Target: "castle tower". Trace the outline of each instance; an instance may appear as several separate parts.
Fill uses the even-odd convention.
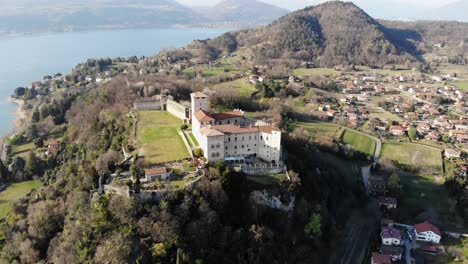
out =
[[[210,111],[209,98],[208,96],[200,92],[196,92],[191,94],[191,97],[192,117],[197,111],[202,110],[208,112]]]

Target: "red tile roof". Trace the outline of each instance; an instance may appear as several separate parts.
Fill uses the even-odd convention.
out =
[[[372,253],[372,263],[375,264],[391,264],[391,257],[389,256],[384,255],[377,253],[373,252],[375,253]]]
[[[436,234],[440,236],[441,236],[441,231],[437,227],[430,223],[426,221],[425,222],[418,224],[415,225],[415,228],[418,233],[431,231]]]
[[[195,116],[199,121],[203,122],[207,122],[219,120],[224,120],[234,118],[243,117],[245,112],[237,110],[229,112],[221,113],[212,113],[201,110],[200,110],[196,112],[195,111]]]
[[[205,94],[201,92],[197,92],[190,94],[195,98],[207,98],[209,97]]]
[[[420,248],[422,251],[431,252],[437,253],[437,247],[433,246],[423,246]]]
[[[236,134],[253,133],[257,132],[270,133],[270,134],[274,131],[280,132],[280,131],[277,127],[269,125],[261,126],[254,126],[244,127],[238,126],[231,124],[227,124],[225,125],[207,126],[202,128],[201,130],[202,134],[209,137],[210,136],[221,136],[227,134]]]
[[[168,172],[168,169],[165,167],[158,167],[160,168],[145,169],[145,175],[157,175],[164,174]]]
[[[215,120],[211,115],[209,112],[206,112],[202,110],[198,110],[200,111],[195,112],[195,114],[194,114],[197,119],[198,120],[202,122],[206,122],[215,121]]]

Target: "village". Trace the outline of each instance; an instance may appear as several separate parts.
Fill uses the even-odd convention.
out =
[[[447,230],[429,221],[414,221],[413,214],[440,197],[432,197],[425,203],[416,203],[416,199],[426,199],[425,195],[433,186],[429,185],[417,193],[405,193],[411,188],[420,188],[421,182],[412,183],[407,175],[420,174],[440,184],[446,176],[466,177],[468,168],[465,154],[468,150],[468,122],[465,91],[456,85],[460,81],[456,74],[422,74],[412,70],[376,70],[370,69],[350,71],[337,67],[333,69],[312,68],[307,65],[281,80],[271,74],[267,67],[258,65],[245,71],[234,70],[224,64],[193,61],[177,63],[164,56],[156,60],[132,58],[103,63],[111,67],[106,70],[89,70],[87,65],[100,65],[92,62],[78,66],[73,76],[46,76],[42,82],[33,82],[30,88],[14,91],[18,99],[28,95],[28,90],[34,90],[36,99],[57,93],[77,94],[84,90],[94,89],[111,81],[116,75],[124,73],[128,87],[147,91],[149,85],[143,80],[150,75],[184,74],[200,82],[210,81],[217,74],[230,74],[235,91],[254,97],[262,85],[282,82],[300,95],[284,98],[287,103],[293,102],[293,109],[304,116],[295,125],[304,128],[315,136],[318,144],[335,146],[337,141],[353,150],[374,167],[391,159],[404,189],[397,192],[388,186],[393,173],[380,169],[372,169],[370,177],[363,177],[362,183],[381,210],[383,219],[379,228],[380,246],[373,247],[372,263],[421,263],[422,255],[451,254],[443,245],[448,233],[458,237],[462,232],[456,232],[457,221]],[[154,96],[136,99],[128,117],[136,123],[134,135],[137,148],[132,152],[124,152],[124,161],[118,164],[116,171],[100,176],[98,193],[108,193],[148,200],[159,200],[179,190],[193,188],[207,175],[208,165],[220,161],[226,163],[234,170],[246,173],[252,181],[260,184],[252,194],[256,201],[270,207],[290,211],[295,205],[282,204],[279,198],[264,191],[272,184],[291,181],[284,159],[287,150],[283,149],[280,129],[268,118],[255,118],[256,114],[240,109],[225,109],[218,111],[219,106],[210,104],[218,90],[208,87],[191,94],[190,101],[177,100],[164,90]],[[40,149],[45,158],[59,153],[62,146],[61,139],[49,135],[48,143]],[[33,143],[27,142],[4,147],[8,156],[23,155],[36,148]],[[397,213],[401,205],[409,212],[404,218]],[[450,217],[443,215],[442,223],[450,222]],[[143,171],[136,171],[132,164],[137,164]],[[393,217],[404,219],[403,223],[396,222]],[[323,85],[317,85],[317,77]],[[447,207],[441,203],[438,208]],[[307,103],[295,105],[299,101]]]

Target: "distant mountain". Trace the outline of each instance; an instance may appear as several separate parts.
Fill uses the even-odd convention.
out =
[[[352,3],[348,2],[333,1],[294,12],[277,20],[270,25],[256,30],[242,31],[226,34],[208,43],[212,48],[225,51],[230,50],[234,47],[246,47],[251,49],[254,62],[262,64],[275,59],[284,61],[291,60],[310,61],[323,66],[331,66],[339,64],[354,64],[381,65],[389,63],[403,63],[407,61],[417,61],[414,45],[398,32],[386,28]]]
[[[171,0],[85,0],[77,2],[73,2],[62,0],[42,1],[20,0],[16,1],[6,0],[0,0],[2,7],[0,14],[0,34],[17,33],[35,33],[57,31],[89,30],[96,29],[164,27],[168,27],[180,25],[190,25],[204,22],[204,20],[191,9],[182,5],[176,1]]]
[[[78,1],[64,0],[0,0],[0,35],[15,34],[53,32],[101,29],[166,27],[183,26],[254,26],[268,23],[288,13],[288,11],[265,3],[253,0],[226,0],[213,7],[199,8],[189,8],[174,0],[82,0]]]
[[[213,7],[206,10],[205,16],[212,21],[230,23],[235,22],[239,23],[262,24],[267,24],[282,16],[286,15],[290,11],[266,3],[254,0],[224,0]]]

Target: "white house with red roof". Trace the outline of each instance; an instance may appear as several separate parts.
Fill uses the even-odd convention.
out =
[[[440,243],[441,236],[442,236],[441,232],[438,227],[437,227],[429,222],[425,221],[425,222],[418,224],[415,225],[416,236],[416,240],[420,241],[431,242],[438,244]]]
[[[401,234],[399,230],[392,227],[383,227],[382,230],[381,234],[382,244],[385,245],[400,245],[401,243]]]
[[[390,133],[390,135],[395,136],[403,136],[405,132],[405,129],[403,127],[399,126],[391,126],[389,131]]]
[[[165,180],[167,179],[171,176],[172,172],[173,171],[165,167],[157,167],[155,168],[145,169],[145,176],[144,181],[147,182],[152,182],[158,180],[156,179]]]
[[[192,107],[192,132],[203,150],[205,156],[209,161],[228,160],[241,157],[257,157],[265,161],[277,164],[281,161],[281,131],[276,127],[261,121],[252,120],[246,117],[244,112],[240,110],[236,110],[229,112],[219,113],[211,112],[209,104],[209,97],[201,92],[191,93]]]

